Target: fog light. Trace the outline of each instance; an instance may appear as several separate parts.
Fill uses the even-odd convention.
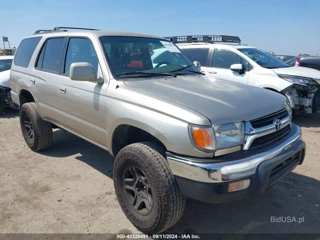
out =
[[[246,179],[244,180],[237,181],[235,182],[229,183],[228,190],[228,192],[233,192],[243,190],[249,187],[251,182],[251,179]]]

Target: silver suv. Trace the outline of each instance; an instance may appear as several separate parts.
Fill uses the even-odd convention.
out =
[[[160,37],[133,33],[111,32],[88,29],[69,31],[64,28],[56,28],[50,31],[38,31],[33,35],[25,38],[18,47],[11,70],[11,97],[20,107],[20,122],[23,135],[28,146],[34,151],[41,151],[51,146],[53,137],[52,127],[64,129],[108,151],[115,157],[113,178],[116,194],[121,207],[129,220],[143,233],[155,233],[164,231],[174,225],[181,217],[184,211],[186,197],[210,203],[221,203],[250,197],[263,192],[303,162],[305,154],[305,144],[301,139],[301,128],[291,123],[291,109],[284,96],[264,89],[218,80],[211,80],[198,70],[180,51],[174,44]]]

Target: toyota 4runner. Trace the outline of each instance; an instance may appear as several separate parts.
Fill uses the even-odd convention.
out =
[[[285,97],[279,94],[263,89],[225,81],[211,80],[200,72],[197,67],[186,58],[174,44],[163,38],[135,33],[111,32],[89,29],[58,28],[51,30],[38,30],[34,35],[24,38],[18,48],[12,65],[10,86],[12,98],[20,107],[20,123],[25,142],[34,151],[41,151],[51,146],[53,137],[52,127],[64,129],[108,151],[115,157],[113,177],[116,195],[123,211],[136,228],[145,233],[154,233],[161,232],[171,227],[181,218],[185,207],[186,197],[210,203],[221,203],[250,197],[263,192],[303,162],[305,154],[305,144],[302,140],[300,128],[291,122],[291,108]]]

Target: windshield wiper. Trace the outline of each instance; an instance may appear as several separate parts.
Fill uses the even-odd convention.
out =
[[[169,73],[181,71],[183,70],[194,73],[199,74],[205,75],[205,74],[199,71],[193,71],[195,70],[186,69],[192,66],[194,66],[194,64],[189,64],[191,65],[188,65],[184,67],[180,68],[170,71],[169,72]]]
[[[155,76],[171,76],[176,77],[176,75],[175,74],[167,73],[159,73],[149,72],[138,71],[134,72],[126,72],[115,75],[118,77],[121,76],[137,75],[142,75],[146,76],[144,75]]]

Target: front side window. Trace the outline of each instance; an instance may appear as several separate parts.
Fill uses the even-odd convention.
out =
[[[105,54],[113,74],[118,78],[127,77],[143,77],[159,75],[194,74],[201,74],[199,71],[181,52],[174,44],[168,41],[160,39],[139,37],[104,36],[99,38],[104,49]]]
[[[15,55],[14,59],[14,63],[16,66],[25,67],[25,68],[28,67],[29,63],[34,51],[42,37],[33,37],[29,38],[23,39],[19,46]]]
[[[270,69],[288,67],[288,65],[279,59],[272,55],[268,53],[255,48],[240,48],[238,50],[250,58],[262,67]]]
[[[231,51],[223,49],[215,49],[214,52],[213,56],[212,67],[218,68],[229,69],[230,69],[231,65],[236,64],[242,64],[244,68],[244,70],[248,71],[251,68],[249,63],[244,59],[237,54]]]
[[[13,60],[11,59],[2,59],[4,60],[0,60],[0,72],[6,71],[11,69],[11,65]]]
[[[182,52],[191,62],[198,61],[200,62],[201,66],[207,66],[207,62],[209,50],[209,48],[188,48],[190,49],[185,48],[180,50],[182,51]]]
[[[59,73],[61,69],[63,51],[65,38],[61,37],[63,38],[51,38],[47,40],[42,48],[40,53],[36,64],[36,68],[39,69],[46,71],[57,73]]]
[[[92,43],[90,39],[86,38],[70,38],[67,50],[64,72],[68,77],[69,75],[70,67],[72,63],[81,62],[86,62],[90,64],[97,70],[98,68],[98,59]]]

